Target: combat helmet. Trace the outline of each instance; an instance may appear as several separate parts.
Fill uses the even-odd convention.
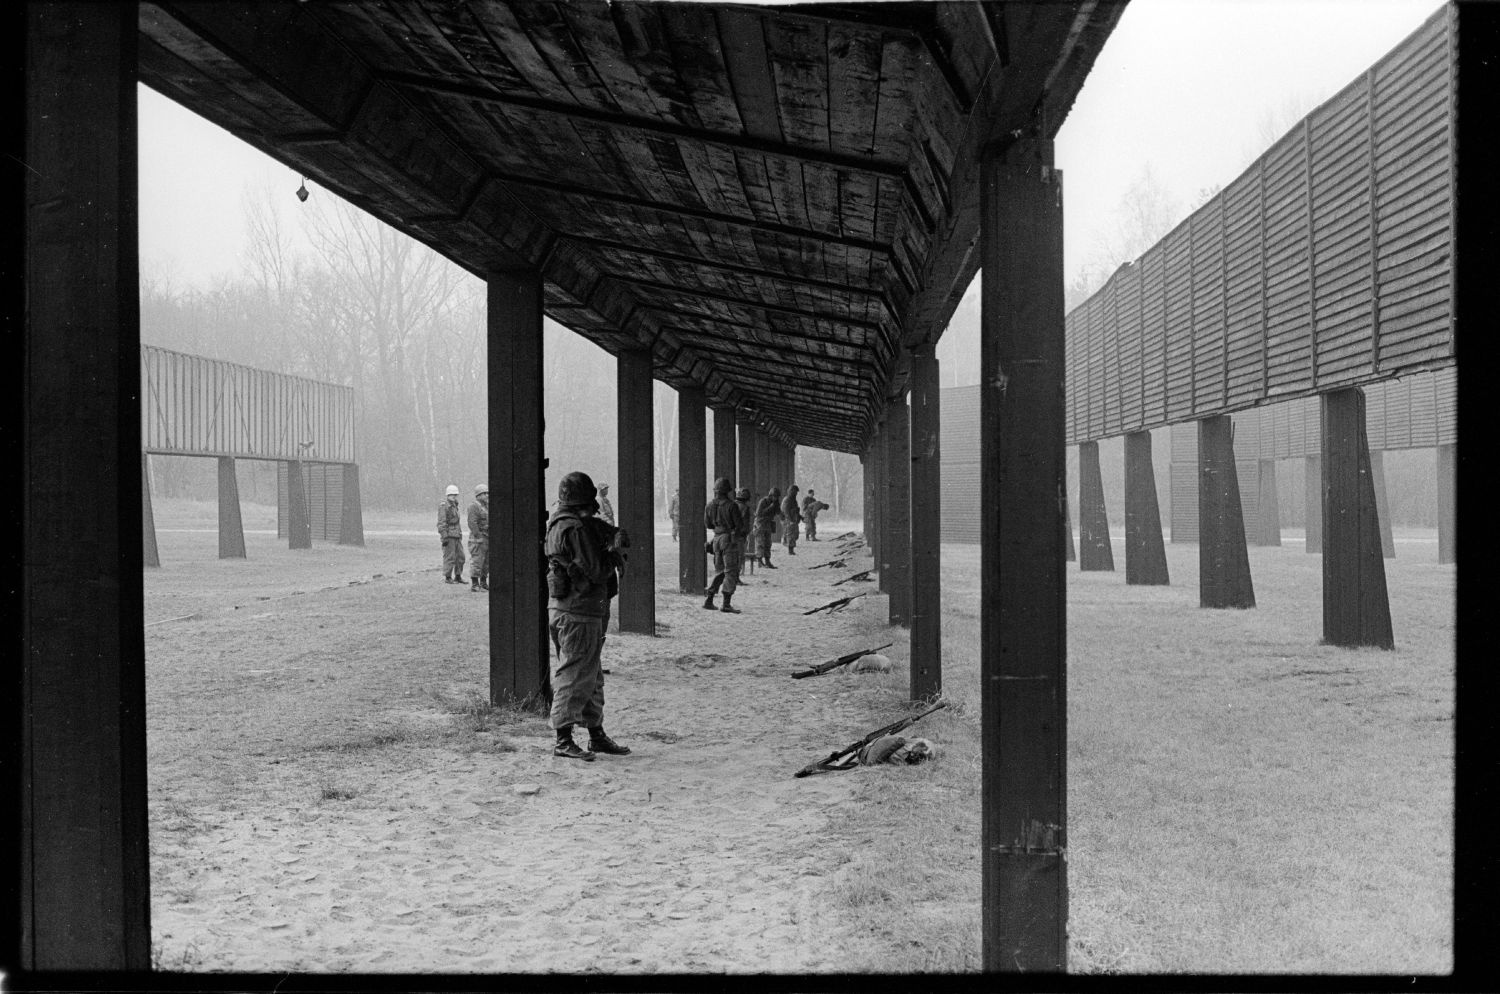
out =
[[[730,493],[732,486],[731,481],[725,477],[719,477],[714,482],[714,492],[716,496],[726,496]]]
[[[586,473],[576,471],[566,474],[559,483],[558,496],[558,503],[565,507],[584,507],[595,503],[598,491],[592,480]]]

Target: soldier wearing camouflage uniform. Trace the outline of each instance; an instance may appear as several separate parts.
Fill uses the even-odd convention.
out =
[[[714,484],[714,498],[706,507],[704,516],[705,528],[713,534],[711,545],[713,552],[715,574],[706,592],[704,609],[714,609],[714,597],[723,585],[723,604],[720,610],[724,613],[742,613],[730,603],[739,583],[743,554],[743,538],[744,522],[741,506],[730,497],[731,483],[727,478],[718,478]]]
[[[465,562],[462,537],[462,522],[459,506],[460,491],[456,485],[450,484],[446,489],[444,502],[438,507],[437,528],[443,551],[444,579],[446,583],[462,583],[462,573]]]
[[[627,755],[631,750],[609,738],[603,727],[604,681],[601,655],[611,599],[618,591],[618,574],[628,542],[625,532],[597,519],[597,491],[589,475],[577,471],[566,475],[559,484],[557,508],[548,521],[544,548],[548,566],[547,572],[549,629],[555,650],[550,676],[552,695],[550,722],[556,733],[555,756],[593,762],[596,753]],[[581,749],[573,739],[572,729],[580,723],[589,730],[590,749]]]
[[[471,592],[489,589],[488,583],[489,571],[488,540],[488,486],[482,483],[475,487],[475,498],[466,511],[470,536],[469,540]]]
[[[791,484],[780,506],[782,516],[784,520],[784,532],[783,539],[788,555],[794,555],[799,532],[798,526],[801,521],[801,513],[797,495],[799,490],[797,485]]]
[[[759,563],[767,568],[777,569],[770,561],[771,538],[776,525],[776,520],[780,513],[780,490],[773,486],[768,494],[758,502],[754,515],[754,528],[755,552]]]

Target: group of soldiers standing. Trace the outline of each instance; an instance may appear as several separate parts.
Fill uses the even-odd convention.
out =
[[[746,555],[756,564],[769,569],[778,568],[771,562],[771,542],[779,522],[783,527],[783,542],[789,555],[795,555],[799,524],[805,525],[807,540],[816,541],[816,520],[818,513],[830,506],[816,499],[812,489],[799,502],[797,485],[791,484],[785,497],[774,485],[751,512],[747,488],[732,489],[731,480],[721,477],[714,481],[714,497],[705,509],[705,529],[713,534],[705,550],[713,557],[715,574],[707,589],[703,609],[715,609],[715,595],[723,590],[723,604],[717,609],[725,613],[743,613],[732,605],[732,596],[740,581],[740,575]]]
[[[470,591],[489,590],[488,519],[488,484],[480,483],[474,489],[474,498],[468,506],[466,514],[469,535]],[[444,582],[463,584],[462,574],[465,563],[462,522],[459,510],[460,491],[456,485],[451,484],[446,488],[445,499],[438,509],[437,526],[443,549]]]

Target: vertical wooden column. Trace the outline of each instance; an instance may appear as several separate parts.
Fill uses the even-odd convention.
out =
[[[1079,444],[1080,502],[1079,565],[1080,571],[1114,571],[1114,564],[1099,462],[1098,442],[1088,441]]]
[[[1128,433],[1124,439],[1125,473],[1125,556],[1127,585],[1168,585],[1169,580],[1152,457],[1152,436],[1148,430]]]
[[[488,460],[490,588],[488,597],[490,702],[535,705],[545,698],[550,687],[549,642],[538,619],[546,616],[545,586],[540,580],[543,573],[543,509],[548,506],[543,469],[543,282],[539,270],[506,270],[487,273]]]
[[[912,566],[911,582],[910,693],[913,700],[927,699],[941,694],[941,518],[940,385],[939,362],[931,345],[914,351],[911,366],[911,481],[910,485]]]
[[[875,457],[873,446],[861,455],[862,485],[862,534],[865,540],[863,555],[874,558],[875,522]]]
[[[986,971],[1063,971],[1066,967],[1066,611],[1061,518],[1065,492],[1064,427],[1064,332],[1061,174],[1053,168],[1051,140],[1023,139],[1001,151],[987,147],[981,161],[981,505],[986,509],[981,526],[982,823],[983,827],[982,960]]]
[[[628,567],[622,580],[618,603],[619,629],[624,632],[655,635],[654,590],[654,470],[653,447],[654,435],[652,357],[647,348],[620,351],[617,361],[618,382],[617,393],[618,466],[619,484],[617,498],[618,524],[627,530],[631,538]]]
[[[883,539],[885,492],[884,484],[886,455],[885,448],[884,421],[877,421],[871,444],[872,455],[870,481],[870,498],[871,502],[870,521],[871,530],[868,545],[877,573],[877,589],[886,592],[886,575],[882,568],[881,545]]]
[[[751,508],[754,509],[755,502],[764,492],[756,472],[755,459],[756,454],[754,426],[745,422],[737,423],[738,447],[737,451],[738,467],[738,485],[747,488],[751,494]]]
[[[1323,548],[1322,511],[1323,507],[1322,486],[1322,459],[1320,455],[1307,455],[1305,459],[1305,551],[1309,553],[1322,554]]]
[[[222,559],[229,558],[246,558],[246,552],[236,472],[236,460],[232,457],[217,457],[218,477],[218,557]]]
[[[1200,607],[1208,608],[1252,608],[1255,604],[1232,439],[1232,420],[1227,414],[1200,419],[1198,436],[1199,508]]]
[[[1062,539],[1065,550],[1065,561],[1072,562],[1077,560],[1069,507],[1065,494],[1062,503]]]
[[[1438,561],[1443,564],[1454,563],[1456,558],[1456,446],[1451,443],[1437,446],[1438,543]]]
[[[1321,419],[1323,473],[1322,479],[1324,536],[1323,551],[1323,606],[1324,642],[1339,646],[1374,646],[1386,649],[1394,647],[1374,487],[1366,435],[1364,395],[1358,388],[1349,388],[1322,394]]]
[[[1383,558],[1394,558],[1395,554],[1387,493],[1383,468],[1383,450],[1369,450],[1371,481],[1373,486]]]
[[[893,625],[909,626],[911,607],[911,505],[910,478],[911,474],[909,412],[905,395],[886,402],[885,517],[882,529],[882,576],[888,596],[888,622]]]
[[[707,503],[706,466],[706,423],[704,393],[701,388],[681,388],[678,392],[678,458],[679,536],[678,547],[680,590],[684,593],[701,595],[707,585],[706,560],[703,547],[702,510]]]
[[[713,478],[729,478],[737,487],[747,485],[740,477],[737,462],[736,428],[732,408],[714,408],[713,413],[714,463]],[[688,519],[684,514],[680,516],[682,522],[687,523]],[[693,511],[701,517],[702,508]],[[697,528],[701,521],[695,521],[693,528]]]
[[[12,182],[23,188],[24,340],[15,352],[22,409],[19,485],[32,512],[21,523],[18,647],[21,653],[18,774],[19,886],[11,898],[19,915],[18,966],[27,971],[146,971],[150,966],[143,599],[144,526],[140,389],[136,111],[138,15],[136,3],[30,3],[11,24],[24,25],[26,60],[17,93],[24,101],[24,169],[14,170]]]
[[[1276,472],[1276,461],[1272,459],[1259,459],[1257,465],[1257,515],[1256,526],[1253,532],[1253,543],[1259,546],[1281,546],[1281,533],[1278,490]]]
[[[770,461],[769,438],[762,428],[756,427],[753,431],[752,435],[754,447],[754,466],[755,478],[759,486],[756,496],[763,496],[769,493],[770,489],[777,485]]]
[[[359,468],[356,463],[343,464],[341,523],[338,544],[360,546],[365,546],[362,517],[362,502],[359,479]]]
[[[149,456],[143,452],[140,459],[142,502],[143,567],[160,567],[160,562],[150,489]]]
[[[312,548],[310,509],[305,479],[303,462],[299,459],[287,460],[288,530],[288,549],[308,549]]]

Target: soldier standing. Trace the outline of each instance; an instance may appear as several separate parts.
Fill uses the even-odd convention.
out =
[[[609,484],[602,484],[597,489],[598,518],[612,526],[616,525],[613,507],[608,497],[609,489]]]
[[[678,541],[679,526],[680,504],[679,490],[674,489],[671,496],[669,504],[668,512],[671,525],[671,537],[674,542]]]
[[[780,506],[781,513],[785,522],[783,539],[788,555],[796,555],[794,551],[798,536],[801,514],[797,495],[799,489],[797,485],[792,484]]]
[[[488,489],[487,484],[482,483],[475,486],[475,497],[467,509],[467,518],[470,534],[469,549],[471,561],[470,565],[471,593],[489,589],[488,583],[489,569],[488,542]]]
[[[743,613],[731,604],[732,595],[739,583],[743,555],[742,548],[744,522],[740,504],[730,498],[731,482],[726,478],[718,478],[714,484],[714,498],[706,507],[704,516],[705,528],[713,534],[712,545],[715,574],[707,590],[703,609],[715,608],[714,597],[722,585],[724,602],[720,610],[724,613]]]
[[[437,529],[442,543],[444,575],[445,583],[462,583],[462,572],[465,562],[462,538],[461,516],[459,508],[460,491],[456,485],[450,484],[446,488],[444,501],[438,506]]]
[[[595,486],[587,474],[572,471],[559,483],[558,504],[547,525],[546,542],[549,629],[555,650],[550,676],[552,702],[549,721],[555,732],[554,756],[593,762],[596,752],[623,756],[631,750],[613,741],[603,729],[604,681],[601,655],[610,600],[618,591],[618,570],[621,564],[620,550],[629,545],[624,531],[602,523],[594,516],[599,508]],[[581,749],[573,739],[573,728],[581,723],[589,730],[589,750]]]
[[[805,529],[805,538],[809,541],[819,541],[816,534],[816,519],[819,512],[828,509],[829,505],[816,499],[814,490],[810,488],[802,501],[801,511]]]
[[[757,503],[754,515],[754,532],[756,557],[759,563],[767,568],[777,569],[770,561],[771,539],[776,520],[780,513],[779,503],[781,495],[778,488],[774,487]]]

